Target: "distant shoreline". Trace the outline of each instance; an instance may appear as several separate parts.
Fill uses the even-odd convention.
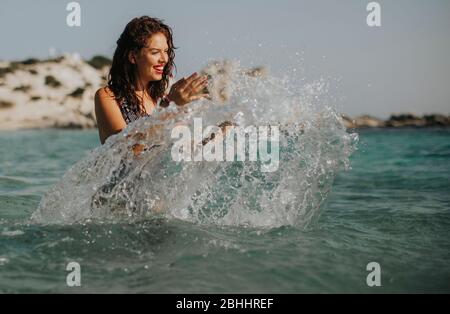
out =
[[[96,128],[95,112],[93,107],[95,91],[106,84],[111,60],[102,56],[96,56],[85,62],[78,54],[67,54],[62,56],[46,60],[30,59],[22,61],[0,61],[0,130],[41,129],[53,128],[58,129],[89,129]],[[412,127],[417,128],[440,127],[450,127],[450,116],[441,114],[430,114],[419,116],[410,113],[392,114],[386,121],[369,115],[364,115],[353,118],[342,113],[343,124],[349,129],[374,128],[397,128]],[[226,71],[233,67],[225,61],[210,65],[203,70],[207,75],[209,70],[217,72],[217,68],[222,68]],[[267,75],[267,69],[262,67],[246,70],[246,74],[250,76],[262,76]],[[221,92],[228,79],[219,78],[221,90],[209,92],[220,95],[221,101],[226,101],[227,96]]]
[[[399,114],[392,114],[386,121],[369,115],[364,115],[354,118],[352,118],[344,114],[342,116],[345,126],[349,129],[372,128],[404,128],[408,127],[413,128],[447,127],[450,127],[450,117],[442,114],[427,114],[420,116],[410,113],[403,113]]]

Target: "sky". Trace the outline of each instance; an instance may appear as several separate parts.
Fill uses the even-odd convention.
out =
[[[201,69],[210,60],[230,59],[239,61],[243,67],[266,65],[275,77],[289,76],[300,84],[323,78],[330,84],[330,94],[339,110],[352,116],[369,114],[386,119],[391,113],[410,112],[418,114],[431,113],[450,114],[450,0],[404,0],[378,1],[381,9],[381,27],[369,27],[366,21],[368,0],[167,0],[161,1],[139,0],[77,0],[81,7],[81,27],[69,27],[66,22],[68,0],[0,0],[0,60],[20,60],[32,57],[45,58],[49,56],[49,48],[54,47],[58,53],[76,52],[86,59],[98,54],[112,57],[118,37],[128,22],[134,17],[144,15],[161,18],[173,28],[176,51],[177,78]]]

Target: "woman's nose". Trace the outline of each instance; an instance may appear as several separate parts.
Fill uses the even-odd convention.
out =
[[[160,55],[159,62],[162,63],[167,63],[168,61],[168,57],[165,53],[161,53]]]

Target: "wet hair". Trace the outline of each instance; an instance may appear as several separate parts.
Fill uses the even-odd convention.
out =
[[[108,80],[108,86],[120,105],[125,100],[128,105],[138,109],[141,113],[145,112],[143,105],[133,90],[136,83],[137,65],[130,62],[128,57],[130,52],[137,53],[146,46],[148,38],[157,33],[161,33],[166,36],[168,47],[168,61],[164,68],[162,80],[156,81],[148,82],[147,91],[154,101],[164,96],[164,93],[169,83],[169,79],[172,75],[172,72],[175,67],[174,60],[175,56],[172,31],[170,27],[164,24],[162,20],[145,16],[135,18],[128,23],[117,41],[117,47],[114,54]]]

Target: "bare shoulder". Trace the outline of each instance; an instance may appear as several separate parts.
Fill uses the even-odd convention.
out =
[[[120,114],[120,109],[116,100],[114,93],[107,87],[102,87],[96,91],[95,96],[95,109],[97,113],[103,116],[108,116],[111,118],[116,115]]]
[[[97,90],[95,94],[95,100],[96,104],[102,105],[109,102],[116,102],[115,96],[113,92],[110,88],[106,86],[107,87],[103,87]]]
[[[111,135],[119,132],[126,127],[126,123],[123,118],[115,96],[113,92],[107,87],[102,87],[96,91],[95,96],[95,108],[97,123],[99,130],[100,138],[102,143]]]

